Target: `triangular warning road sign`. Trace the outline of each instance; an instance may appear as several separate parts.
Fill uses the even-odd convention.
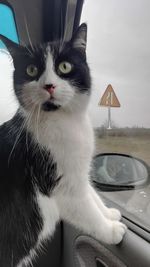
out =
[[[115,107],[119,107],[121,106],[119,101],[111,85],[108,85],[101,99],[100,100],[99,104],[100,106]]]

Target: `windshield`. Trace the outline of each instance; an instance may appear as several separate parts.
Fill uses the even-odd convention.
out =
[[[88,61],[91,69],[93,80],[93,92],[90,110],[90,114],[95,131],[96,143],[95,154],[104,153],[121,153],[134,156],[142,160],[150,167],[150,103],[150,92],[149,88],[150,80],[150,26],[150,18],[149,14],[150,8],[150,2],[146,0],[121,1],[117,0],[113,1],[95,0],[94,2],[87,0],[85,3],[82,16],[82,21],[87,21],[88,25],[88,45],[87,49]],[[110,192],[101,192],[104,198],[111,200],[122,209],[127,217],[137,223],[142,227],[150,230],[150,185],[144,185],[140,189]],[[117,176],[115,183],[121,184],[121,177]],[[108,180],[103,177],[99,182],[108,183]],[[132,178],[132,174],[129,169],[130,175],[127,179]],[[111,166],[115,164],[111,159]],[[96,169],[100,168],[100,162]]]

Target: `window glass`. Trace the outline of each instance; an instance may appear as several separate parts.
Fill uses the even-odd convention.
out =
[[[1,40],[0,43],[0,96],[1,94],[0,101],[0,124],[1,124],[11,118],[15,112],[17,108],[17,102],[14,96],[13,89],[13,80],[12,82],[13,67],[12,60],[10,56],[6,50],[6,48],[2,42]],[[12,10],[7,6],[3,4],[0,4],[0,33],[14,41],[18,43],[18,39],[16,27]]]
[[[11,9],[11,8],[6,5],[2,4],[0,4],[0,34],[1,34],[7,37],[16,42],[18,42],[18,38],[17,34],[16,27],[12,10]],[[4,45],[1,41],[0,44],[0,48],[4,48]]]
[[[8,53],[0,51],[0,124],[10,119],[14,114],[18,106],[17,101],[14,95],[13,88],[13,82],[12,78],[13,72],[13,67],[12,60]]]
[[[116,0],[111,1],[99,0],[90,1],[86,0],[83,8],[82,21],[88,23],[88,44],[87,49],[88,61],[91,69],[93,80],[93,90],[90,113],[96,136],[96,147],[95,154],[102,153],[119,153],[127,155],[131,155],[145,162],[149,169],[150,163],[150,92],[149,86],[150,82],[150,18],[149,14],[150,10],[150,0],[128,0],[124,1]],[[150,187],[148,183],[144,183],[140,188],[131,190],[110,192],[101,192],[102,195],[120,206],[126,216],[148,230],[150,230]],[[116,184],[121,182],[121,176],[117,176]],[[120,102],[120,107],[108,107]],[[116,166],[114,162],[111,159],[111,166]],[[104,93],[107,87],[106,95]],[[106,105],[97,105],[100,103]],[[148,182],[150,177],[147,177]],[[111,85],[108,89],[108,85]]]

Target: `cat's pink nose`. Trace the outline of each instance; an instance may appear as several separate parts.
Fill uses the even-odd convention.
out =
[[[55,86],[52,84],[46,84],[44,87],[44,89],[48,91],[51,95],[53,94],[55,90]]]

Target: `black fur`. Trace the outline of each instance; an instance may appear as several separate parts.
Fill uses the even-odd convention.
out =
[[[35,199],[35,188],[45,195],[50,196],[51,192],[58,182],[61,177],[57,177],[57,165],[53,160],[49,152],[44,149],[38,147],[31,135],[24,130],[21,135],[14,151],[12,151],[16,138],[17,134],[20,130],[23,120],[18,113],[14,118],[0,127],[0,267],[6,267],[15,266],[24,256],[28,255],[30,249],[35,246],[38,238],[38,235],[42,228],[42,219],[37,205]],[[29,145],[26,145],[27,141]]]
[[[91,85],[91,80],[88,66],[86,62],[86,58],[82,51],[79,50],[72,47],[71,42],[64,47],[64,49],[55,60],[55,71],[62,79],[66,79],[67,80],[74,86],[78,89],[80,93],[90,93]],[[65,74],[65,75],[59,73],[58,69],[59,63],[64,62],[62,61],[67,61],[71,63],[73,65],[73,69],[69,74]]]

